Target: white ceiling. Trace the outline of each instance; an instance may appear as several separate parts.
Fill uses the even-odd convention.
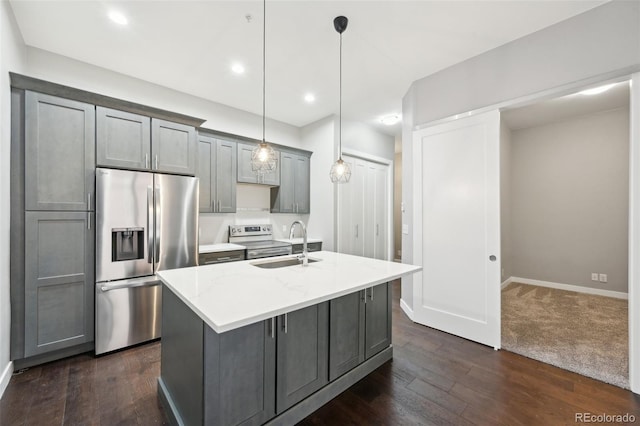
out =
[[[267,116],[300,127],[338,112],[338,78],[339,36],[333,27],[333,18],[341,14],[349,17],[349,25],[343,36],[343,117],[369,123],[390,134],[400,133],[400,125],[384,126],[378,122],[383,115],[401,113],[401,99],[413,81],[471,57],[595,7],[605,1],[299,1],[268,1],[267,6],[267,93],[266,100]],[[262,1],[144,1],[56,1],[10,0],[26,44],[260,115],[262,110]],[[119,10],[129,18],[129,26],[121,27],[106,19],[111,9]],[[243,76],[234,75],[229,68],[234,61],[243,62],[247,70]],[[315,93],[317,101],[310,106],[302,98],[307,91]],[[244,16],[248,14],[254,16],[250,24]]]
[[[630,93],[629,80],[618,83],[609,90],[603,93],[589,96],[577,93],[542,101],[529,105],[512,109],[502,112],[501,117],[510,130],[518,130],[567,120],[576,117],[612,110],[618,108],[628,108],[630,104]]]

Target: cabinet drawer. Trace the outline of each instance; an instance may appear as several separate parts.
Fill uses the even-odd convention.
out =
[[[322,251],[322,242],[315,242],[313,243],[308,243],[307,248],[308,252]],[[298,254],[302,253],[303,249],[303,244],[295,244],[293,245],[292,246],[292,254]]]
[[[233,251],[216,252],[208,253],[203,253],[199,254],[199,265],[203,265],[220,263],[245,260],[245,250],[235,250]]]

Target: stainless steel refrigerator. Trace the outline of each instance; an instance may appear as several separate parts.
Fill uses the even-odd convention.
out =
[[[99,168],[96,172],[96,283],[95,353],[100,354],[160,337],[161,333],[161,283],[154,273],[158,271],[197,265],[198,205],[198,179],[193,177]]]

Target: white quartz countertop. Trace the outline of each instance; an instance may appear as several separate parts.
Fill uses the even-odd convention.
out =
[[[324,251],[310,253],[310,258],[322,260],[309,264],[306,268],[300,265],[266,270],[253,265],[251,260],[177,269],[157,272],[163,283],[170,289],[206,323],[216,332],[221,333],[345,295],[419,271],[422,267]]]
[[[218,244],[200,245],[199,248],[199,253],[205,253],[220,252],[238,250],[244,250],[245,246],[240,245],[236,244],[226,243],[222,243]]]
[[[292,244],[303,244],[303,238],[293,238],[291,239],[276,239],[276,241],[284,242]],[[307,241],[309,243],[315,243],[322,242],[322,239],[318,238],[308,238]]]

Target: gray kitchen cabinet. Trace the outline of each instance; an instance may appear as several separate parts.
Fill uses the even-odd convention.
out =
[[[281,413],[298,402],[304,399],[328,383],[328,302],[325,302],[279,316],[277,322],[278,326],[277,339],[276,393],[277,413]]]
[[[140,170],[149,170],[151,155],[151,118],[141,115],[98,106],[96,110],[96,162],[98,166]]]
[[[308,243],[307,246],[307,251],[310,252],[321,251],[322,249],[322,242],[316,242],[312,243]],[[299,254],[303,252],[303,244],[293,244],[292,247],[292,254]]]
[[[262,175],[258,175],[253,172],[251,165],[251,153],[257,144],[239,142],[237,145],[237,183],[247,183],[262,184],[272,186],[276,186],[280,185],[280,152],[276,150],[277,163],[276,168],[273,172]]]
[[[59,210],[85,211],[94,209],[95,131],[95,106],[39,93],[26,91],[24,101],[25,184],[25,209],[54,211]]]
[[[245,260],[245,250],[230,250],[230,251],[202,253],[199,254],[199,265],[204,265],[222,263]]]
[[[276,188],[271,188],[271,212],[276,213],[296,213],[305,214],[310,212],[310,157],[306,155],[294,153],[286,151],[281,151],[280,186]]]
[[[200,178],[200,188],[199,211],[213,213],[231,213],[236,212],[236,183],[237,151],[236,142],[226,139],[214,137],[198,133],[198,158],[196,176]]]
[[[392,288],[389,283],[385,283],[369,288],[366,292],[368,299],[366,299],[365,320],[365,359],[369,358],[386,348],[391,344],[391,308]]]
[[[329,359],[329,379],[333,380],[345,373],[391,345],[391,287],[389,283],[385,283],[331,300],[329,322],[330,326]]]
[[[198,147],[197,142],[196,132],[194,127],[159,119],[151,118],[151,151],[152,157],[151,166],[151,170],[157,172],[163,172],[195,176],[196,170],[196,160]]]
[[[25,319],[24,356],[29,357],[93,341],[94,329],[94,223],[94,212],[25,212],[25,221]]]
[[[270,320],[266,320],[224,333],[218,334],[205,326],[204,346],[205,360],[218,368],[206,369],[204,379],[204,424],[221,425],[260,425],[275,416],[276,362],[276,337],[271,328],[274,323]]]

